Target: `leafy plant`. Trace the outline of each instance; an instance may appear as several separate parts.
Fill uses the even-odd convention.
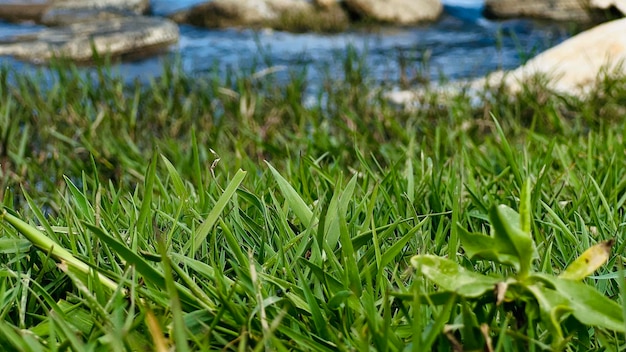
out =
[[[533,271],[533,261],[538,257],[535,243],[531,234],[531,218],[530,183],[526,180],[521,192],[519,213],[505,205],[494,206],[489,210],[490,234],[471,233],[459,226],[463,248],[470,259],[481,259],[490,262],[484,268],[494,268],[489,274],[474,272],[451,260],[431,255],[416,255],[410,261],[419,273],[437,285],[440,291],[434,294],[450,293],[460,302],[479,302],[474,308],[476,316],[484,316],[486,321],[497,319],[499,310],[507,316],[512,315],[513,322],[502,325],[503,333],[512,333],[525,328],[528,338],[547,332],[551,338],[551,347],[556,350],[564,349],[574,334],[584,335],[588,333],[587,326],[607,329],[623,333],[626,329],[621,306],[582,281],[607,261],[614,241],[610,240],[596,244],[586,251],[558,276]],[[520,341],[522,349],[526,349],[528,341]],[[489,310],[487,315],[482,314],[486,306]],[[589,336],[577,336],[582,341]],[[543,346],[537,341],[533,341],[538,345]]]

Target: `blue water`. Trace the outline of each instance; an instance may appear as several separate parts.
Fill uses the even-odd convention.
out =
[[[561,25],[535,22],[527,20],[512,20],[501,22],[492,22],[481,17],[482,2],[474,0],[444,0],[444,14],[438,22],[411,27],[386,26],[368,30],[361,30],[331,35],[307,34],[295,34],[269,30],[257,31],[242,29],[211,30],[185,25],[180,26],[181,37],[179,43],[167,54],[138,61],[118,64],[114,69],[129,80],[137,79],[145,81],[160,75],[165,60],[178,55],[185,71],[196,74],[214,73],[223,74],[227,69],[236,70],[256,65],[258,69],[266,68],[264,58],[269,58],[271,64],[287,71],[307,66],[309,78],[315,82],[326,71],[334,75],[342,72],[342,58],[348,47],[354,48],[365,61],[373,79],[388,82],[392,85],[399,80],[401,68],[399,61],[404,62],[406,72],[409,77],[417,75],[434,80],[444,79],[455,80],[480,76],[497,69],[508,69],[516,67],[532,56],[560,42],[569,36],[567,29]],[[176,1],[152,0],[152,10],[155,16],[162,16],[202,1],[196,0]],[[0,22],[0,40],[18,34],[33,32],[43,27],[26,24],[11,24]],[[34,70],[32,66],[4,56],[0,62],[27,71]]]

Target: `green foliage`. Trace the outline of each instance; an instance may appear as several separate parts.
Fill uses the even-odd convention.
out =
[[[170,64],[162,76],[146,85],[127,83],[109,67],[99,67],[91,74],[58,62],[49,75],[27,75],[0,67],[0,344],[17,351],[44,350],[301,350],[330,351],[481,350],[491,346],[496,351],[569,350],[619,350],[623,344],[623,229],[626,198],[623,111],[626,80],[608,77],[587,100],[551,94],[540,86],[529,86],[515,97],[494,88],[479,104],[471,96],[424,97],[416,110],[391,106],[380,92],[390,88],[373,80],[356,50],[343,57],[343,72],[333,72],[319,82],[309,81],[306,70],[284,73],[260,59],[250,71],[230,71],[221,76],[188,75]],[[421,275],[410,259],[419,254]]]
[[[493,206],[489,212],[489,220],[491,224],[491,236],[464,231],[461,242],[469,257],[487,260],[497,264],[511,265],[516,269],[517,275],[507,275],[507,270],[496,267],[497,274],[487,275],[473,272],[448,259],[427,255],[416,255],[410,261],[418,272],[445,291],[450,292],[462,299],[480,300],[483,304],[489,302],[497,307],[506,304],[525,308],[518,318],[531,324],[536,320],[551,334],[552,348],[559,350],[564,349],[566,342],[561,326],[570,314],[581,323],[624,333],[626,326],[620,305],[578,280],[590,275],[602,264],[608,260],[612,240],[592,247],[575,260],[559,277],[531,271],[533,260],[538,258],[534,242],[530,232],[531,225],[530,184],[528,180],[523,185],[520,206],[521,217],[517,212],[505,205]],[[526,330],[536,329],[534,325],[527,325]]]

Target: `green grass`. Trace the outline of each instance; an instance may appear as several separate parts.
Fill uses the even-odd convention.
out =
[[[477,302],[439,294],[433,283],[417,273],[409,261],[415,254],[431,254],[448,258],[475,272],[511,276],[515,271],[466,257],[457,225],[472,232],[487,232],[489,208],[499,203],[518,209],[524,181],[530,179],[531,228],[539,258],[532,263],[534,271],[557,275],[589,247],[608,238],[617,241],[607,264],[585,282],[624,307],[619,271],[623,262],[626,189],[625,125],[626,79],[606,79],[587,100],[552,94],[539,84],[514,97],[495,89],[482,106],[471,106],[469,97],[425,98],[423,108],[406,112],[387,103],[355,54],[344,58],[344,76],[324,79],[316,104],[305,107],[303,93],[308,85],[303,72],[294,72],[287,83],[270,76],[254,77],[254,71],[193,78],[175,67],[147,86],[128,85],[105,67],[89,77],[59,63],[51,80],[0,68],[0,198],[5,208],[0,225],[0,340],[6,349],[24,351],[225,350],[253,350],[378,351],[484,349],[486,343],[498,351],[523,351],[555,348],[548,330],[535,322],[537,313],[522,304],[492,305],[490,293]],[[567,317],[562,323],[566,350],[622,350],[625,335],[598,327],[575,325]]]

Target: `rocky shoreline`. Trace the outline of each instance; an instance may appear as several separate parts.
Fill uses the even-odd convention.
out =
[[[237,27],[242,28],[270,28],[293,32],[342,32],[355,23],[375,23],[405,26],[436,21],[444,9],[439,0],[211,0],[172,14],[166,17],[150,16],[150,2],[146,0],[106,0],[102,1],[84,0],[52,0],[0,1],[0,18],[6,21],[36,23],[46,26],[42,31],[26,35],[18,35],[0,42],[0,55],[9,55],[21,60],[42,64],[55,57],[61,57],[81,63],[88,62],[94,57],[94,48],[98,55],[108,55],[114,58],[144,57],[168,50],[179,41],[178,23],[211,28]],[[600,72],[621,72],[622,66],[617,64],[626,58],[626,40],[621,33],[626,33],[626,22],[618,19],[595,27],[539,55],[525,65],[509,72],[496,72],[486,77],[469,82],[458,82],[440,89],[452,92],[462,89],[480,89],[486,86],[504,86],[513,93],[527,80],[539,74],[555,76],[553,86],[555,91],[580,95],[596,80]],[[592,23],[599,23],[621,17],[626,9],[626,0],[532,0],[521,2],[510,0],[486,0],[483,11],[486,16],[499,19],[524,17]],[[401,104],[409,104],[419,98],[424,89],[416,89],[389,93],[390,100]]]

